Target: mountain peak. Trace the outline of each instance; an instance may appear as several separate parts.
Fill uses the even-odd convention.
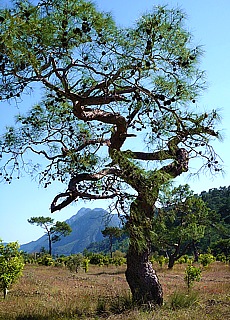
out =
[[[52,245],[53,250],[53,254],[62,254],[67,255],[81,252],[93,242],[98,242],[104,239],[101,231],[107,226],[120,226],[120,221],[119,217],[115,214],[111,215],[105,210],[101,208],[96,208],[92,209],[88,208],[81,208],[77,213],[70,218],[66,220],[72,229],[71,234],[65,237],[60,240]],[[21,247],[22,250],[30,253],[35,252],[39,252],[42,246],[47,249],[48,245],[48,240],[47,236],[43,236],[37,240],[23,245]]]

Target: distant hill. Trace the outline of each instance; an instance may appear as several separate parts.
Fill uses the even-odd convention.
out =
[[[72,227],[72,231],[70,235],[62,238],[61,240],[57,242],[52,244],[52,253],[60,255],[61,254],[67,255],[81,252],[93,242],[99,242],[103,240],[103,236],[101,232],[107,226],[120,226],[120,220],[117,215],[109,215],[108,212],[103,209],[99,208],[91,209],[87,208],[83,208],[76,212],[78,213],[65,221]],[[20,249],[28,253],[39,252],[43,246],[48,251],[48,240],[46,234],[37,240],[21,245]]]

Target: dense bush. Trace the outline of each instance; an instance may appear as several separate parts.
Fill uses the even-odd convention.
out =
[[[73,255],[72,255],[67,258],[66,265],[68,269],[72,272],[76,272],[76,273],[78,272],[80,267],[82,266],[84,258],[82,254],[75,254]]]
[[[108,256],[100,253],[91,253],[87,255],[89,256],[88,257],[90,264],[98,265],[100,266],[107,265],[105,266],[114,265],[119,266],[125,264],[126,262],[126,260],[122,253],[120,254],[118,253],[114,255],[112,259]]]
[[[62,256],[56,258],[55,261],[54,266],[57,267],[62,267],[66,266],[67,262],[69,258],[70,257],[66,256],[62,255]]]
[[[182,256],[175,262],[180,264],[187,263],[189,262],[189,256],[188,255],[184,255]]]
[[[225,257],[227,256],[223,253],[220,254],[219,253],[216,257],[216,261],[225,262],[225,263],[229,261],[230,261],[230,256]]]
[[[12,242],[4,245],[1,239],[0,240],[0,290],[3,291],[4,297],[5,299],[7,294],[9,287],[19,279],[22,274],[23,266],[24,268],[24,263],[23,256],[19,249],[20,247],[18,243],[19,242]]]
[[[109,257],[105,255],[98,253],[94,253],[90,255],[89,260],[90,258],[90,263],[96,265],[102,266],[103,265],[109,265]]]
[[[120,266],[126,263],[126,259],[123,257],[115,257],[111,259],[111,263],[109,264],[114,264],[116,266]]]
[[[51,255],[48,254],[44,254],[40,256],[37,260],[37,262],[39,265],[50,266],[54,265],[54,261]]]
[[[204,267],[208,266],[208,265],[216,260],[214,256],[213,255],[209,253],[204,253],[206,254],[200,254],[199,257],[199,261],[202,265]]]
[[[167,263],[169,262],[169,259],[163,256],[163,255],[159,255],[161,256],[158,256],[156,260],[159,264],[161,268]]]

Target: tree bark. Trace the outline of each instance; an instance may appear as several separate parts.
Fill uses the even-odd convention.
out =
[[[112,249],[113,243],[113,238],[111,235],[109,238],[110,246],[110,250],[109,248],[110,252],[110,256],[112,259],[113,255]]]
[[[48,235],[49,249],[49,254],[52,255],[52,243],[50,231],[48,231]]]
[[[130,247],[127,256],[127,263],[126,278],[131,290],[134,301],[140,304],[146,304],[151,307],[155,305],[161,306],[163,303],[163,293],[162,288],[155,271],[152,266],[151,262],[149,260],[149,250],[145,250],[141,252],[137,252],[137,250],[131,246]]]
[[[132,204],[130,208],[130,217],[128,222],[128,226],[130,238],[130,243],[127,255],[127,263],[126,278],[132,292],[133,300],[139,304],[146,304],[150,307],[157,305],[161,306],[163,303],[163,293],[161,285],[149,259],[149,257],[151,246],[151,238],[150,234],[152,224],[152,220],[154,216],[154,205],[149,203],[141,197],[138,197]]]
[[[4,298],[5,300],[8,293],[8,290],[5,286],[3,290]]]
[[[172,254],[169,255],[168,269],[172,269],[175,263],[176,257]]]
[[[192,244],[194,256],[194,262],[198,262],[199,258],[199,254],[196,244],[197,243],[193,240]]]

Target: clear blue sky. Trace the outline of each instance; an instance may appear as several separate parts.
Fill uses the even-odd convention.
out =
[[[187,27],[194,36],[194,43],[200,45],[204,46],[205,53],[203,57],[201,65],[202,69],[206,70],[209,88],[203,95],[199,101],[199,105],[202,109],[210,109],[221,108],[222,122],[221,127],[223,130],[224,141],[213,145],[217,152],[221,157],[224,162],[226,173],[224,177],[220,175],[212,178],[208,175],[200,175],[199,179],[188,180],[186,175],[182,176],[178,181],[180,183],[189,183],[192,189],[197,193],[212,188],[230,185],[229,161],[230,153],[230,102],[229,98],[230,86],[230,82],[229,78],[230,72],[230,0],[171,0],[167,1],[155,0],[94,0],[100,10],[111,11],[114,18],[120,26],[131,26],[134,21],[143,13],[150,9],[155,5],[167,4],[171,7],[178,7],[183,9],[187,15]],[[49,211],[49,207],[53,198],[57,193],[63,191],[63,185],[54,185],[45,190],[39,187],[35,181],[31,181],[30,177],[26,176],[18,181],[13,181],[11,185],[5,184],[0,184],[0,238],[7,242],[18,240],[22,244],[35,240],[43,234],[42,229],[28,224],[27,219],[33,216],[51,216],[56,220],[63,221],[75,214],[81,207],[102,207],[106,208],[106,204],[99,202],[89,203],[79,202],[75,205],[69,207],[58,213],[51,215]],[[0,106],[0,132],[7,123],[11,123],[13,116],[17,111],[13,102],[10,106],[3,102]],[[30,99],[28,98],[19,107],[26,108]],[[0,0],[2,4],[7,4],[9,0]],[[198,164],[195,162],[193,165],[195,170]],[[31,99],[37,99],[33,95]]]

